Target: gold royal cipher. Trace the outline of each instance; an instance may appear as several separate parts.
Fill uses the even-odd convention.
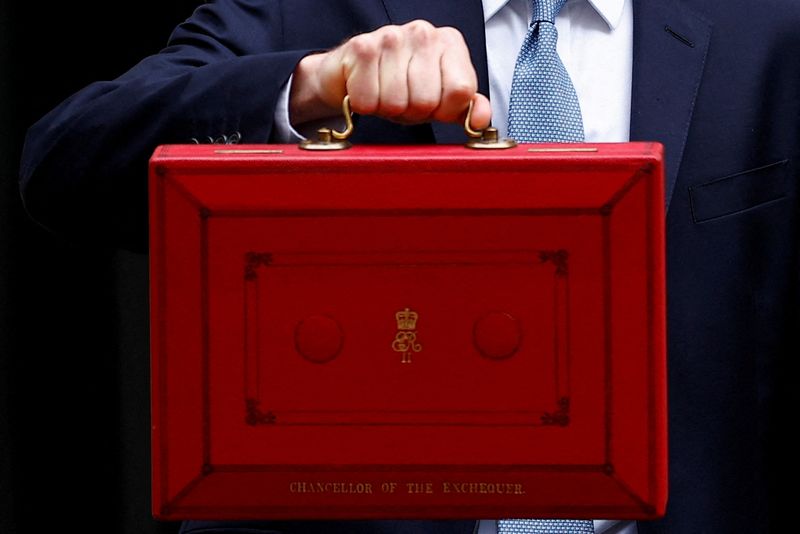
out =
[[[396,352],[402,353],[401,363],[411,363],[411,357],[413,352],[419,352],[423,349],[420,344],[416,342],[416,325],[418,318],[418,313],[406,307],[404,310],[399,311],[395,313],[398,331],[392,345],[392,349]]]

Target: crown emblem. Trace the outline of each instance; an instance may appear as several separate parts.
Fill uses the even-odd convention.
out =
[[[418,317],[418,313],[406,307],[405,309],[396,313],[397,329],[400,330],[415,330]]]
[[[416,342],[417,335],[416,330],[416,325],[418,318],[418,313],[407,307],[403,310],[399,311],[395,313],[398,331],[392,344],[392,348],[395,352],[402,353],[402,357],[401,362],[405,364],[411,363],[412,352],[421,352],[422,346]]]

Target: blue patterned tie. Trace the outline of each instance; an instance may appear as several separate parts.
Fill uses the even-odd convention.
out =
[[[532,0],[532,16],[531,23],[516,62],[510,95],[508,135],[520,142],[579,142],[585,140],[580,107],[575,89],[567,72],[557,53],[556,46],[558,34],[553,21],[567,0]]]
[[[533,0],[531,23],[516,63],[512,84],[509,111],[509,136],[521,142],[577,142],[585,140],[580,108],[576,92],[567,72],[556,51],[557,31],[554,25],[555,18],[567,0]],[[497,522],[498,534],[594,534],[594,529],[592,520],[502,519]]]
[[[498,534],[594,534],[593,521],[575,520],[564,520],[509,519],[505,520],[498,520]]]

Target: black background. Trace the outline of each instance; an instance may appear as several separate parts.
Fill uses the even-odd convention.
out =
[[[147,256],[90,245],[77,246],[50,234],[27,217],[19,197],[17,182],[19,159],[26,129],[59,102],[91,81],[115,78],[146,55],[163,48],[173,27],[189,16],[199,0],[148,0],[134,3],[90,0],[82,2],[17,2],[2,0],[0,4],[0,534],[56,532],[76,529],[82,533],[176,533],[177,523],[156,522],[150,515],[149,462],[149,413]]]
[[[148,290],[146,255],[88,245],[75,245],[49,233],[26,216],[17,185],[19,159],[26,129],[66,97],[92,81],[115,78],[145,56],[162,48],[174,26],[189,16],[200,0],[144,0],[136,3],[92,0],[71,3],[0,0],[0,534],[36,534],[77,530],[82,534],[173,534],[179,525],[153,520],[150,513]],[[777,520],[792,515],[793,492],[787,491],[773,501],[771,508]],[[796,403],[780,401],[789,411],[775,416],[789,421],[796,417]],[[769,479],[797,480],[773,470]],[[771,458],[770,465],[778,465],[792,453]]]

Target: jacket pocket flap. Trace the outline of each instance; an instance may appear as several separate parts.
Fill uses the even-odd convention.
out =
[[[788,159],[757,168],[716,179],[712,181],[689,188],[692,216],[695,223],[699,223],[734,214],[783,198],[786,194],[786,180],[789,168]]]

